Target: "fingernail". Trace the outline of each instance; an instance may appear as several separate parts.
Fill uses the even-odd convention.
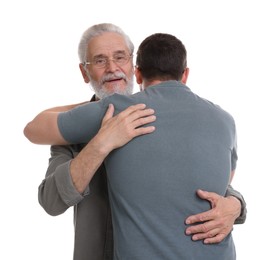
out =
[[[193,237],[192,235],[192,240],[194,241],[198,240],[198,238],[195,234]]]

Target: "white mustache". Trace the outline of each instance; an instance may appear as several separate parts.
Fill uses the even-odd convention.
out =
[[[100,81],[100,85],[104,84],[107,81],[109,81],[117,79],[122,79],[126,80],[126,75],[124,73],[120,72],[114,72],[116,73],[111,73],[104,75]]]

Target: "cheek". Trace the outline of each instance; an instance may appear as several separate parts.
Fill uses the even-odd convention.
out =
[[[125,75],[129,78],[127,79],[131,79],[134,75],[134,67],[132,66],[130,66],[125,69],[124,70]]]
[[[89,71],[89,74],[92,80],[99,82],[102,77],[103,77],[104,73],[102,70],[96,70],[92,71],[93,70]]]

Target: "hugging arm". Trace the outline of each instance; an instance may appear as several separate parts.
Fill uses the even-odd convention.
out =
[[[36,144],[65,145],[70,143],[64,138],[64,133],[61,132],[58,125],[58,118],[61,112],[57,108],[45,110],[37,115],[34,119],[27,124],[24,129],[24,136],[32,142]],[[142,104],[137,104],[129,107],[117,115],[116,117],[128,124],[124,125],[127,126],[129,141],[136,136],[148,133],[153,127],[149,126],[144,128],[143,125],[154,121],[153,118],[154,110],[146,108],[146,105]],[[66,130],[74,136],[75,140],[83,140],[82,136],[83,132],[79,131],[79,129],[86,129],[86,134],[88,134],[92,137],[94,135],[88,129],[92,129],[96,130],[97,128],[99,117],[95,118],[90,113],[95,112],[94,113],[99,116],[100,106],[98,106],[96,110],[92,109],[89,113],[85,114],[92,107],[78,106],[74,114],[71,110],[66,112],[67,119],[71,119],[67,121],[71,125],[67,125]],[[78,144],[83,142],[74,142]],[[93,133],[97,134],[97,131]],[[89,136],[85,136],[85,140],[86,138]],[[114,112],[114,106],[113,109],[113,114]],[[89,106],[93,103],[90,103]]]
[[[45,178],[39,187],[39,202],[49,215],[58,215],[66,211],[68,207],[72,206],[80,202],[86,194],[89,183],[97,170],[105,158],[113,149],[123,145],[138,135],[150,133],[154,131],[154,127],[137,128],[144,124],[154,122],[153,111],[145,110],[136,111],[143,106],[138,105],[130,107],[113,118],[114,107],[110,105],[102,121],[101,128],[95,137],[81,150],[84,145],[58,146],[51,146],[51,156]]]
[[[202,199],[209,201],[211,205],[211,209],[205,212],[190,216],[185,220],[185,224],[190,225],[185,230],[185,235],[191,235],[193,240],[204,240],[204,243],[218,243],[222,241],[232,230],[234,224],[241,224],[245,222],[247,212],[246,208],[246,204],[242,195],[238,191],[234,190],[232,186],[229,185],[226,192],[225,197],[215,193],[206,191],[198,190],[197,195]],[[234,171],[232,171],[231,175],[234,176]]]
[[[59,113],[67,111],[76,107],[76,106],[84,104],[89,102],[82,103],[72,105],[61,106],[48,109],[41,112],[31,121],[25,126],[24,130],[24,134],[27,139],[31,142],[37,144],[44,144],[63,145],[68,144],[64,138],[63,138],[58,129],[57,120]]]

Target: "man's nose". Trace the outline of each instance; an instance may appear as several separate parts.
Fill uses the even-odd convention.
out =
[[[113,71],[111,72],[118,70],[119,68],[119,67],[116,62],[112,59],[108,59],[106,65],[106,70],[109,71]]]

